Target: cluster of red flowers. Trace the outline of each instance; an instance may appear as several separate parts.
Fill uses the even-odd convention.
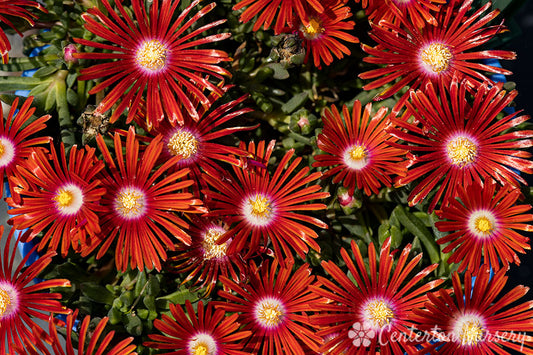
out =
[[[358,76],[370,80],[364,90],[380,89],[376,101],[400,93],[400,98],[391,110],[355,102],[325,109],[321,118],[323,128],[316,136],[317,153],[308,167],[292,148],[275,158],[276,141],[242,142],[237,148],[220,139],[225,136],[258,128],[230,124],[253,110],[243,107],[247,96],[221,103],[231,88],[224,81],[232,74],[223,64],[232,59],[226,52],[202,47],[231,37],[228,32],[201,36],[226,20],[198,24],[216,5],[194,0],[180,12],[180,0],[131,1],[131,10],[120,1],[101,0],[105,12],[95,6],[84,15],[85,29],[95,36],[73,40],[88,50],[73,55],[76,59],[98,62],[81,70],[80,80],[102,79],[89,93],[105,94],[94,113],[111,112],[112,124],[125,115],[128,130],[115,130],[111,138],[97,135],[95,147],[66,147],[41,134],[50,115],[31,120],[33,98],[13,103],[6,119],[0,114],[0,172],[8,179],[11,230],[6,243],[34,241],[41,257],[29,267],[14,266],[15,249],[5,248],[0,266],[0,354],[52,354],[65,353],[58,342],[58,323],[50,314],[68,313],[66,353],[73,354],[72,334],[77,313],[62,307],[58,293],[44,293],[51,288],[69,286],[69,280],[59,279],[29,284],[59,253],[64,258],[72,252],[98,259],[113,253],[117,271],[169,269],[219,300],[170,306],[170,312],[153,322],[156,330],[143,345],[173,354],[393,354],[438,353],[499,354],[511,349],[533,354],[533,311],[531,302],[516,303],[528,290],[521,285],[504,294],[509,263],[519,264],[518,254],[530,249],[528,238],[516,231],[533,231],[530,205],[518,204],[524,179],[519,173],[533,173],[533,163],[526,149],[533,146],[533,132],[516,128],[530,117],[517,113],[501,114],[517,95],[484,75],[508,71],[479,62],[485,58],[515,59],[514,52],[478,49],[505,28],[488,24],[499,14],[488,3],[472,13],[472,0],[363,0],[360,6],[342,0],[243,0],[235,4],[241,22],[253,22],[253,30],[272,29],[275,34],[298,33],[307,52],[305,61],[318,70],[352,53],[347,45],[360,41],[349,32],[354,28],[352,8],[361,6],[371,23],[370,35],[376,46],[362,45],[366,62],[381,65]],[[407,188],[411,207],[430,199],[427,209],[441,218],[434,227],[448,234],[437,241],[449,255],[448,262],[460,264],[452,276],[452,289],[446,288],[443,279],[429,279],[439,264],[420,267],[423,254],[412,255],[410,243],[395,251],[387,237],[377,252],[373,242],[363,249],[352,239],[349,250],[342,248],[340,262],[322,260],[318,276],[309,264],[301,262],[312,252],[320,253],[320,233],[329,225],[316,215],[327,209],[328,183],[343,185],[350,199],[358,190],[367,196],[378,195],[383,188]],[[89,335],[89,316],[80,326],[78,354],[131,354],[135,351],[134,338],[112,342],[113,332],[102,337],[107,317]],[[17,15],[31,23],[35,15],[26,9],[41,6],[30,0],[0,1],[0,20],[13,28],[1,15]],[[5,62],[10,44],[0,30],[0,51]],[[31,318],[49,319],[49,331],[42,330]],[[15,239],[15,230],[25,230]]]

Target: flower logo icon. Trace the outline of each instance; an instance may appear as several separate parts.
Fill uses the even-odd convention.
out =
[[[349,338],[354,340],[352,342],[354,346],[362,346],[366,347],[370,345],[372,340],[376,334],[374,330],[370,328],[367,324],[363,323],[355,322],[352,326],[353,330],[350,330],[348,333]]]

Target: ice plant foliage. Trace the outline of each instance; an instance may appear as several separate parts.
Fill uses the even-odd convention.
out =
[[[490,181],[481,186],[476,183],[469,186],[460,186],[457,192],[457,197],[436,214],[445,221],[436,222],[436,227],[442,232],[453,232],[439,239],[437,243],[446,245],[442,252],[453,252],[447,262],[452,263],[460,263],[459,272],[463,271],[467,268],[473,273],[477,272],[479,266],[483,263],[496,270],[502,266],[507,270],[509,263],[520,264],[520,260],[516,253],[524,253],[530,249],[529,237],[519,234],[516,230],[531,232],[533,228],[530,223],[533,219],[533,215],[527,212],[531,209],[531,205],[518,205],[517,201],[521,193],[518,189],[503,187],[498,189],[494,182]]]
[[[392,147],[387,142],[397,142],[396,138],[386,133],[385,128],[389,127],[391,123],[387,115],[387,108],[383,107],[374,114],[370,103],[366,105],[362,112],[361,101],[355,100],[351,114],[346,105],[342,109],[342,116],[335,105],[325,111],[323,117],[324,127],[317,141],[318,147],[327,154],[314,155],[313,167],[332,167],[324,172],[323,179],[332,176],[334,184],[341,182],[348,190],[349,195],[353,195],[356,187],[369,195],[378,193],[381,186],[392,186],[392,176],[405,176],[407,164],[403,163],[406,151]]]
[[[374,245],[370,244],[368,250],[368,266],[366,266],[359,248],[355,242],[351,242],[352,258],[345,249],[341,250],[342,259],[346,265],[349,275],[332,261],[323,261],[322,266],[329,275],[329,279],[318,275],[319,287],[311,286],[313,293],[327,301],[315,305],[322,312],[312,315],[312,321],[319,330],[317,334],[329,340],[321,347],[321,351],[329,350],[328,354],[361,354],[362,349],[352,346],[352,338],[349,333],[357,323],[361,329],[372,335],[365,346],[367,353],[375,353],[379,350],[383,353],[389,354],[414,353],[418,344],[411,336],[412,310],[422,307],[427,298],[427,293],[441,284],[444,280],[438,279],[420,285],[424,278],[437,268],[439,264],[433,264],[415,273],[415,269],[422,259],[422,254],[411,257],[411,245],[407,245],[400,253],[396,263],[390,248],[390,237],[383,243],[378,257]]]
[[[309,349],[316,351],[320,338],[316,336],[308,321],[308,312],[312,311],[310,304],[317,299],[317,296],[311,293],[309,287],[314,282],[314,276],[310,275],[309,265],[305,264],[293,271],[292,264],[282,268],[276,260],[270,263],[266,261],[259,267],[251,265],[250,279],[248,284],[239,284],[225,277],[220,278],[229,291],[219,291],[219,295],[228,301],[223,303],[217,303],[217,306],[228,312],[238,312],[239,316],[238,320],[243,324],[245,330],[251,330],[252,334],[242,341],[241,348],[249,353],[267,355],[289,353],[297,355],[303,355],[308,353]]]
[[[154,320],[154,327],[165,335],[149,334],[151,341],[145,342],[145,346],[157,349],[171,350],[160,354],[207,355],[244,355],[250,353],[242,351],[239,341],[251,335],[250,331],[239,330],[240,325],[237,321],[238,314],[227,315],[222,309],[214,309],[211,303],[205,306],[203,302],[199,301],[197,313],[193,308],[192,304],[187,300],[185,304],[186,314],[180,305],[170,304],[170,315],[163,315],[161,319]]]
[[[506,92],[498,85],[491,86],[487,81],[477,89],[472,105],[466,101],[466,81],[459,82],[456,76],[449,86],[445,88],[442,83],[438,88],[428,82],[425,93],[419,90],[411,94],[411,103],[406,103],[415,118],[415,122],[409,122],[403,119],[392,119],[398,128],[387,129],[392,135],[404,141],[405,144],[390,143],[395,146],[411,151],[411,165],[406,176],[397,179],[396,185],[403,185],[423,178],[410,192],[409,199],[411,205],[419,203],[432,191],[436,191],[429,206],[431,212],[440,201],[446,204],[457,195],[459,186],[494,178],[500,184],[518,187],[520,183],[527,184],[517,171],[533,174],[533,163],[529,159],[532,155],[524,149],[533,145],[533,131],[512,129],[530,118],[526,115],[517,117],[516,112],[498,120],[497,115],[512,102],[517,95],[517,91]]]
[[[76,251],[81,251],[81,247],[87,243],[87,238],[92,238],[101,231],[97,214],[103,210],[99,204],[101,196],[107,191],[101,186],[100,180],[95,177],[105,165],[95,157],[95,149],[88,147],[84,149],[79,149],[75,146],[70,149],[68,161],[63,144],[57,153],[52,143],[50,149],[51,153],[47,154],[42,150],[35,150],[18,168],[20,177],[15,184],[17,193],[21,200],[20,205],[11,198],[6,199],[11,208],[8,212],[14,216],[9,221],[18,229],[22,230],[30,228],[24,241],[30,241],[42,232],[45,232],[39,240],[39,251],[47,247],[48,250],[56,250],[60,247],[62,257],[66,257],[70,246]]]
[[[168,169],[177,163],[178,157],[169,160],[159,167],[154,166],[163,148],[160,136],[152,141],[140,155],[138,142],[133,127],[128,131],[125,147],[118,133],[114,135],[115,157],[114,159],[101,136],[97,137],[98,146],[102,153],[108,169],[100,175],[103,186],[109,191],[102,199],[103,211],[99,214],[101,229],[101,233],[90,240],[87,247],[81,252],[85,255],[98,248],[97,258],[101,258],[114,242],[117,269],[124,271],[128,268],[143,270],[144,268],[161,270],[161,262],[167,259],[166,249],[175,250],[175,244],[179,241],[189,245],[192,239],[184,230],[188,225],[176,212],[200,213],[205,212],[201,206],[201,201],[194,198],[191,193],[183,191],[194,182],[190,180],[177,180],[187,175],[188,170],[183,169],[165,176]]]
[[[21,36],[23,35],[13,23],[11,19],[22,19],[33,26],[38,16],[29,10],[32,8],[46,12],[46,10],[41,4],[36,1],[26,0],[0,0],[0,23],[8,26],[14,30]],[[0,29],[0,55],[2,58],[2,63],[4,64],[8,63],[9,56],[8,53],[11,48],[11,45],[3,29]]]
[[[507,292],[502,292],[508,278],[505,274],[506,270],[502,268],[492,276],[488,266],[483,265],[474,279],[470,270],[466,271],[463,284],[457,272],[453,274],[453,295],[449,295],[447,291],[441,290],[437,293],[428,293],[429,300],[425,305],[426,309],[414,309],[413,319],[418,323],[417,328],[428,332],[436,341],[432,345],[426,344],[420,355],[430,352],[439,347],[438,353],[449,354],[456,353],[489,354],[500,354],[511,351],[529,354],[533,353],[532,341],[533,337],[529,335],[533,330],[533,319],[532,301],[518,302],[528,291],[529,287],[517,286]]]
[[[369,56],[363,59],[367,62],[385,66],[359,74],[360,79],[375,79],[364,86],[365,90],[380,88],[387,84],[392,83],[378,94],[379,99],[387,98],[407,86],[411,89],[426,89],[427,83],[449,85],[455,75],[466,76],[465,86],[478,89],[486,81],[493,82],[483,73],[487,72],[509,75],[510,71],[480,63],[480,60],[490,58],[511,60],[516,58],[515,52],[499,50],[479,50],[481,46],[506,28],[500,24],[490,26],[486,25],[500,13],[497,9],[485,14],[492,4],[488,3],[468,16],[473,0],[451,0],[436,14],[437,24],[417,28],[415,24],[404,17],[400,17],[402,23],[401,27],[386,21],[373,25],[370,35],[377,44],[374,48],[363,44],[363,49]]]
[[[298,170],[301,158],[297,158],[289,162],[295,151],[290,150],[281,159],[272,175],[265,169],[259,173],[253,170],[232,166],[234,176],[220,180],[217,176],[203,175],[211,189],[205,192],[209,200],[210,216],[224,216],[231,227],[222,239],[218,240],[220,244],[232,237],[232,242],[228,248],[228,252],[243,251],[248,255],[254,254],[261,245],[266,246],[271,243],[275,254],[282,262],[293,259],[292,249],[302,257],[309,251],[308,245],[317,252],[320,248],[314,239],[318,236],[314,230],[301,222],[323,228],[328,226],[318,219],[300,212],[325,209],[325,205],[318,203],[305,203],[329,197],[329,193],[321,191],[320,185],[307,185],[320,178],[321,174],[317,172],[309,174],[309,167],[303,167]],[[255,145],[249,147],[249,151],[261,160],[268,160],[274,145],[269,145],[266,152],[262,141],[255,152]]]
[[[99,78],[106,79],[90,90],[92,94],[109,89],[96,110],[102,113],[108,111],[116,104],[110,122],[114,122],[128,108],[128,122],[132,121],[133,117],[139,109],[142,99],[146,100],[146,120],[151,125],[156,125],[165,118],[173,122],[183,123],[185,112],[197,121],[199,117],[193,101],[196,96],[204,106],[210,101],[195,83],[219,95],[223,93],[217,85],[204,77],[204,73],[220,81],[231,74],[218,64],[229,60],[228,54],[220,50],[208,49],[200,49],[195,47],[229,38],[230,33],[221,33],[210,35],[202,35],[207,31],[225,22],[225,20],[216,21],[193,29],[193,25],[208,13],[215,7],[215,3],[208,4],[194,13],[201,0],[194,0],[176,19],[172,17],[180,4],[180,0],[162,1],[158,0],[152,1],[147,14],[143,0],[133,0],[133,17],[127,16],[121,1],[116,1],[116,11],[107,0],[102,0],[108,16],[96,7],[88,10],[88,14],[83,16],[87,30],[106,41],[105,43],[80,38],[74,39],[77,43],[103,51],[85,52],[73,54],[75,58],[96,60],[100,63],[81,70],[80,80],[93,80]]]
[[[24,343],[33,342],[35,338],[32,332],[34,328],[40,328],[34,319],[37,318],[47,321],[51,312],[63,314],[70,312],[59,301],[62,296],[58,293],[49,293],[51,288],[71,286],[67,279],[54,279],[32,284],[32,280],[36,277],[49,265],[56,253],[52,251],[47,252],[29,266],[25,268],[26,263],[30,255],[29,253],[17,266],[15,260],[17,249],[16,244],[21,238],[14,238],[15,229],[12,228],[8,234],[5,246],[1,256],[0,269],[0,354],[13,354],[14,347],[22,349]],[[3,236],[4,228],[0,225],[0,241]]]

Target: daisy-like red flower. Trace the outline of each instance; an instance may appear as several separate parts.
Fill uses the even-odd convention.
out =
[[[247,250],[246,255],[250,255],[259,249],[261,240],[272,244],[275,255],[281,262],[293,260],[292,249],[304,258],[309,246],[318,252],[320,248],[314,239],[318,237],[317,233],[302,222],[323,228],[328,228],[325,223],[316,218],[300,213],[302,211],[322,210],[327,207],[323,204],[307,202],[328,197],[329,193],[320,191],[321,185],[306,185],[322,177],[320,172],[309,174],[309,167],[303,167],[293,174],[299,165],[301,157],[289,162],[295,150],[290,149],[279,162],[273,176],[269,175],[266,169],[243,169],[233,166],[234,177],[221,177],[204,174],[204,179],[212,188],[205,191],[210,209],[210,216],[223,217],[231,227],[218,243],[226,242],[231,237],[232,241],[228,248],[228,253]],[[258,161],[268,161],[274,145],[270,144],[265,153],[263,141],[255,152],[255,145],[250,145],[249,150]]]
[[[3,110],[0,106],[0,176],[6,176],[8,177],[17,175],[17,166],[36,149],[43,149],[36,146],[50,142],[50,137],[36,137],[28,139],[31,136],[37,135],[46,128],[45,122],[52,116],[46,115],[41,117],[32,122],[29,122],[36,108],[30,106],[33,101],[33,97],[29,96],[20,108],[18,108],[18,97],[13,102],[6,119],[4,119]],[[14,190],[11,182],[9,182],[10,191],[12,196],[15,201],[19,202],[18,196]],[[0,184],[0,195],[3,195],[3,184]]]
[[[379,188],[383,185],[390,187],[392,183],[391,175],[406,176],[406,163],[403,163],[406,151],[389,146],[387,142],[396,142],[396,138],[385,132],[385,128],[391,125],[390,120],[386,115],[388,109],[384,107],[380,108],[376,114],[372,115],[372,103],[367,104],[361,114],[361,102],[356,99],[351,114],[345,104],[342,110],[342,117],[334,104],[330,110],[325,110],[322,118],[324,125],[322,133],[318,135],[317,143],[319,148],[327,154],[314,155],[315,162],[311,165],[315,167],[333,167],[324,173],[323,178],[335,175],[332,182],[337,183],[342,181],[350,196],[354,194],[355,187],[364,190],[367,195],[378,194]]]
[[[202,287],[206,287],[206,295],[210,294],[219,279],[219,275],[230,277],[234,280],[239,280],[247,269],[241,256],[238,252],[231,254],[227,253],[228,247],[232,242],[231,238],[221,244],[217,244],[218,239],[227,232],[228,226],[219,220],[212,219],[207,217],[201,217],[191,216],[191,222],[188,231],[192,239],[191,246],[179,246],[177,249],[178,255],[169,258],[173,270],[183,273],[188,273],[188,276],[184,279],[183,283],[193,280],[195,280],[194,284]]]
[[[171,316],[163,314],[161,320],[155,319],[154,326],[165,335],[149,334],[150,341],[143,344],[151,348],[172,350],[161,354],[192,355],[208,354],[213,355],[246,355],[250,353],[242,351],[242,347],[239,342],[250,335],[249,331],[239,329],[240,325],[237,321],[238,314],[226,315],[224,311],[220,309],[215,310],[211,303],[205,306],[201,300],[198,304],[198,309],[196,313],[188,299],[185,304],[186,314],[180,306],[170,304]]]
[[[428,23],[434,26],[438,26],[438,22],[431,12],[437,12],[440,8],[439,4],[446,4],[447,0],[376,0],[371,1],[370,5],[366,12],[370,21],[377,23],[381,20],[384,20],[395,25],[400,25],[401,23],[400,17],[404,17],[417,28],[423,28]]]
[[[208,188],[201,177],[202,171],[207,171],[214,175],[224,173],[225,169],[220,166],[217,162],[224,162],[238,166],[242,166],[242,160],[236,157],[247,155],[247,150],[222,144],[219,139],[237,132],[255,129],[258,125],[247,127],[234,127],[218,128],[243,114],[253,111],[249,108],[234,109],[246,99],[247,95],[219,106],[211,110],[212,105],[216,102],[219,96],[214,93],[208,96],[209,101],[207,105],[198,107],[199,122],[186,115],[184,117],[183,125],[172,125],[169,121],[164,121],[158,126],[151,129],[149,133],[155,135],[162,134],[164,147],[160,158],[165,161],[176,156],[181,156],[174,169],[189,168],[191,177],[197,182],[194,186],[197,190],[201,187]],[[142,126],[149,129],[143,119],[138,114],[135,119]],[[198,105],[198,100],[193,100],[194,106]],[[223,92],[227,91],[229,87],[222,87]]]
[[[322,2],[318,0],[242,0],[232,8],[238,10],[247,7],[241,14],[239,20],[244,23],[248,22],[256,16],[258,16],[254,22],[253,31],[258,31],[262,25],[264,30],[269,29],[275,19],[275,23],[273,27],[275,34],[280,34],[288,27],[292,27],[297,23],[303,22],[306,26],[308,22],[309,10],[312,9],[318,13],[324,12],[324,8]]]
[[[505,132],[529,119],[529,116],[518,116],[514,113],[501,119],[495,117],[514,100],[517,94],[514,90],[508,93],[502,90],[501,84],[493,86],[487,82],[480,86],[471,105],[467,102],[466,81],[459,82],[455,76],[449,88],[440,87],[438,91],[429,82],[424,93],[420,91],[411,94],[412,103],[406,102],[409,111],[419,123],[410,123],[402,119],[392,119],[397,127],[387,130],[393,135],[407,143],[401,145],[394,142],[390,144],[412,151],[411,165],[406,176],[398,178],[397,185],[405,185],[423,176],[423,180],[413,188],[409,196],[410,205],[417,204],[436,188],[436,192],[429,206],[430,213],[440,200],[445,204],[457,195],[458,187],[491,177],[503,185],[519,186],[520,182],[527,185],[526,181],[516,172],[533,173],[533,162],[527,159],[532,155],[523,149],[533,146],[533,131],[528,130]]]
[[[17,186],[16,190],[21,199],[21,203],[17,203],[11,198],[6,199],[9,205],[14,208],[7,210],[9,214],[16,215],[9,220],[18,229],[31,229],[24,238],[25,242],[31,240],[40,233],[45,232],[39,242],[39,251],[48,245],[48,250],[57,250],[61,242],[61,256],[66,257],[70,244],[75,251],[80,252],[82,245],[86,243],[87,235],[92,236],[100,232],[99,222],[96,212],[103,210],[99,205],[100,198],[106,191],[95,177],[104,166],[103,162],[98,160],[95,156],[95,149],[89,147],[79,150],[75,145],[70,149],[68,163],[64,147],[62,143],[58,156],[53,144],[51,144],[51,155],[47,154],[41,150],[33,152],[18,169],[20,178],[13,178]]]
[[[76,310],[67,316],[66,323],[66,342],[62,343],[59,339],[56,323],[52,316],[49,319],[50,346],[46,346],[41,337],[43,333],[39,330],[34,330],[35,338],[35,342],[26,344],[24,351],[19,351],[21,355],[64,355],[66,354],[71,355],[75,354],[82,355],[97,355],[101,354],[110,355],[136,355],[136,346],[131,343],[134,337],[130,337],[118,342],[114,339],[115,331],[110,331],[101,339],[109,318],[107,317],[102,318],[96,325],[94,329],[90,328],[91,317],[88,314],[78,326],[79,331],[77,335],[77,339],[78,345],[77,350],[73,344],[72,335],[74,331],[74,326],[79,311]]]
[[[163,165],[156,168],[155,164],[163,148],[160,136],[152,141],[139,156],[139,144],[132,126],[127,133],[126,143],[124,147],[117,132],[114,137],[115,161],[112,157],[102,137],[97,136],[97,144],[102,153],[109,171],[100,175],[103,185],[108,192],[102,199],[103,212],[99,215],[101,230],[99,237],[89,240],[92,244],[83,249],[82,256],[86,256],[98,247],[97,259],[104,255],[114,241],[116,241],[115,258],[117,269],[124,272],[128,268],[142,270],[146,267],[161,270],[161,261],[167,259],[166,248],[174,251],[177,240],[190,245],[191,237],[181,229],[189,226],[176,212],[198,213],[207,211],[201,205],[201,201],[193,198],[192,194],[183,190],[193,184],[193,180],[181,180],[189,172],[185,169],[163,176],[176,163],[179,157],[168,160]],[[122,149],[125,148],[125,157]]]
[[[0,354],[13,354],[14,347],[23,348],[23,344],[34,341],[33,328],[40,328],[33,319],[38,318],[47,321],[51,312],[62,314],[70,312],[57,301],[62,297],[59,293],[52,293],[48,292],[51,288],[60,287],[70,287],[70,282],[65,279],[54,279],[32,284],[33,279],[43,271],[50,263],[57,252],[51,251],[44,254],[30,265],[25,267],[31,252],[14,268],[14,263],[17,250],[16,244],[20,241],[20,236],[13,241],[14,229],[13,227],[8,234],[0,265]],[[0,225],[0,240],[4,231]],[[37,248],[33,247],[32,252]]]
[[[0,0],[0,23],[5,24],[17,32],[20,36],[24,36],[9,19],[9,17],[13,17],[23,19],[32,26],[34,25],[34,21],[38,16],[29,11],[26,7],[31,8],[39,9],[40,11],[47,12],[45,8],[42,5],[35,1],[27,0]],[[8,53],[11,48],[11,45],[3,29],[0,28],[0,54],[2,58],[2,63],[6,64],[9,58]]]
[[[491,273],[487,265],[483,265],[474,279],[469,269],[465,272],[463,287],[458,273],[453,273],[453,297],[445,290],[428,294],[429,301],[425,305],[425,309],[414,309],[413,318],[419,323],[416,328],[426,331],[435,342],[431,345],[427,344],[420,354],[434,353],[451,354],[508,354],[510,350],[523,354],[533,354],[533,337],[529,335],[533,330],[533,301],[527,301],[519,304],[517,303],[530,289],[521,285],[504,294],[502,290],[507,282],[506,269],[501,269],[491,277]]]
[[[208,104],[208,99],[195,83],[200,85],[204,88],[222,95],[221,89],[215,84],[204,78],[204,73],[219,80],[231,73],[217,65],[222,62],[231,60],[224,51],[209,49],[198,49],[194,47],[228,38],[231,34],[223,33],[205,36],[199,39],[194,38],[226,21],[221,20],[201,26],[188,32],[198,21],[215,7],[215,3],[210,3],[191,16],[191,12],[201,1],[195,0],[174,20],[173,16],[177,10],[181,0],[153,1],[147,14],[142,0],[132,0],[133,18],[129,17],[120,0],[114,2],[117,10],[113,9],[107,0],[101,0],[108,14],[106,15],[96,7],[88,10],[88,14],[83,15],[86,29],[111,44],[76,38],[75,41],[83,45],[105,50],[105,52],[74,53],[75,58],[107,61],[81,70],[80,80],[106,79],[91,89],[89,93],[93,94],[113,86],[96,109],[99,113],[105,112],[118,102],[118,107],[113,110],[110,121],[114,122],[127,107],[129,109],[127,122],[131,121],[138,110],[146,90],[147,120],[154,123],[166,118],[173,122],[183,122],[184,110],[196,121],[199,117],[191,100],[197,96],[202,104]]]
[[[516,252],[523,253],[530,248],[527,237],[521,235],[514,230],[533,231],[533,226],[525,223],[533,221],[533,214],[524,214],[531,209],[531,205],[515,205],[521,193],[519,189],[511,189],[504,187],[497,190],[495,182],[489,181],[482,186],[476,183],[470,186],[460,186],[455,199],[451,200],[449,205],[436,212],[439,218],[448,220],[436,222],[436,226],[440,231],[452,233],[438,240],[439,244],[451,243],[444,248],[443,253],[453,252],[447,262],[452,263],[461,263],[457,272],[463,272],[467,267],[473,274],[477,271],[481,263],[486,264],[496,270],[500,268],[500,263],[507,270],[509,263],[521,264]]]
[[[411,315],[413,308],[422,307],[427,298],[426,293],[441,284],[443,280],[439,279],[428,282],[421,286],[417,286],[427,275],[437,268],[439,264],[434,264],[413,275],[415,268],[422,258],[422,254],[410,257],[410,244],[403,249],[396,263],[390,249],[390,238],[387,238],[380,251],[379,260],[372,242],[368,248],[368,270],[356,242],[352,240],[351,247],[355,260],[355,264],[345,249],[341,249],[341,255],[351,276],[349,276],[332,261],[323,261],[322,265],[333,280],[318,275],[319,287],[311,286],[313,292],[330,301],[316,306],[322,311],[313,315],[311,320],[319,327],[324,327],[316,334],[331,339],[322,346],[321,351],[329,350],[328,354],[373,354],[379,351],[385,354],[402,354],[406,352],[410,354],[416,351],[417,340],[413,337]]]
[[[350,50],[338,40],[354,43],[359,43],[358,38],[346,32],[352,30],[355,24],[353,21],[347,21],[352,15],[350,8],[339,3],[329,5],[326,3],[323,11],[316,11],[310,10],[306,21],[297,22],[295,30],[303,40],[306,51],[305,62],[312,55],[315,67],[320,68],[322,62],[326,65],[331,64],[334,60],[333,55],[340,60],[344,55],[350,55]]]
[[[510,51],[496,50],[473,51],[506,29],[503,25],[485,26],[500,13],[496,9],[484,15],[491,6],[490,1],[470,16],[466,14],[471,8],[473,0],[451,0],[448,5],[443,5],[440,11],[436,14],[437,24],[418,29],[412,21],[402,20],[403,28],[383,20],[377,25],[373,25],[369,36],[379,44],[375,47],[362,45],[363,50],[369,55],[364,61],[386,66],[359,74],[361,79],[377,79],[364,86],[365,90],[375,89],[398,80],[378,94],[379,99],[387,98],[407,85],[412,89],[425,88],[428,83],[449,85],[454,75],[460,75],[469,79],[464,83],[471,88],[478,88],[486,81],[493,82],[481,72],[497,73],[507,75],[512,73],[506,70],[472,61],[490,58],[503,59],[516,59],[516,54]],[[409,97],[406,93],[404,100]]]
[[[310,306],[318,297],[311,293],[309,287],[314,280],[308,264],[303,265],[293,272],[292,265],[285,267],[280,267],[276,259],[270,264],[267,260],[258,268],[252,262],[249,284],[238,284],[222,276],[221,280],[228,291],[219,290],[219,295],[230,302],[217,303],[217,306],[228,312],[239,312],[238,320],[244,325],[243,329],[252,331],[252,335],[242,342],[241,346],[249,354],[290,354],[299,355],[310,354],[309,350],[316,351],[321,338],[315,334],[316,330],[309,325],[309,318],[307,312],[311,311]]]

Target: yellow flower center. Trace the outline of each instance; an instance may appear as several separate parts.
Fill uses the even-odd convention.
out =
[[[133,189],[126,189],[121,191],[116,199],[116,208],[121,215],[125,217],[137,217],[141,212],[144,206],[144,195],[140,192]]]
[[[2,144],[1,140],[0,143],[0,157],[2,157],[3,156],[5,151],[5,147],[4,144]]]
[[[56,195],[56,196],[52,199],[56,201],[61,208],[68,207],[72,204],[74,197],[73,193],[70,191],[65,189],[61,189]]]
[[[378,327],[382,327],[389,324],[390,320],[393,316],[393,312],[386,303],[381,300],[374,300],[376,301],[369,302],[366,306],[364,310],[367,321],[371,322],[373,326]]]
[[[302,31],[304,35],[307,39],[314,39],[316,38],[325,31],[324,27],[322,27],[321,23],[315,19],[310,19],[309,23],[307,25],[303,26],[302,27]]]
[[[196,345],[194,349],[194,355],[207,355],[208,353],[208,348],[207,344],[201,343],[200,343]]]
[[[279,324],[282,320],[283,312],[279,303],[271,301],[263,301],[260,305],[257,313],[260,320],[263,325],[270,326],[275,326]]]
[[[270,217],[272,208],[270,203],[268,199],[263,196],[258,194],[254,198],[250,198],[248,201],[251,207],[251,214],[255,217],[265,219]]]
[[[205,235],[203,243],[204,253],[204,260],[210,260],[214,258],[219,258],[225,256],[227,248],[227,243],[217,244],[218,239],[225,233],[222,230],[214,228],[210,228]]]
[[[135,57],[136,62],[141,66],[146,69],[154,71],[159,70],[163,68],[165,64],[167,55],[167,50],[165,46],[158,40],[153,39],[148,41],[143,42],[136,52]]]
[[[459,338],[462,345],[475,345],[482,340],[483,336],[483,329],[479,321],[472,319],[464,321],[460,330]]]
[[[468,164],[474,162],[477,155],[477,147],[474,142],[467,138],[459,136],[448,143],[446,147],[448,155],[454,165],[459,165],[461,168]]]
[[[187,131],[183,130],[178,130],[169,140],[167,147],[172,155],[176,156],[180,155],[183,159],[187,159],[196,154],[198,148],[198,142],[194,135]]]
[[[490,219],[484,216],[481,216],[476,219],[474,223],[476,231],[480,233],[488,235],[492,233],[494,229],[494,225]]]
[[[448,68],[450,61],[452,57],[452,53],[447,46],[439,43],[433,43],[427,47],[422,50],[421,57],[422,62],[435,73],[440,73]]]
[[[357,146],[352,147],[349,152],[350,158],[355,161],[359,161],[365,159],[367,155],[365,147],[357,145]]]
[[[11,299],[8,293],[4,290],[0,289],[0,320],[5,313],[7,309],[11,304]]]

